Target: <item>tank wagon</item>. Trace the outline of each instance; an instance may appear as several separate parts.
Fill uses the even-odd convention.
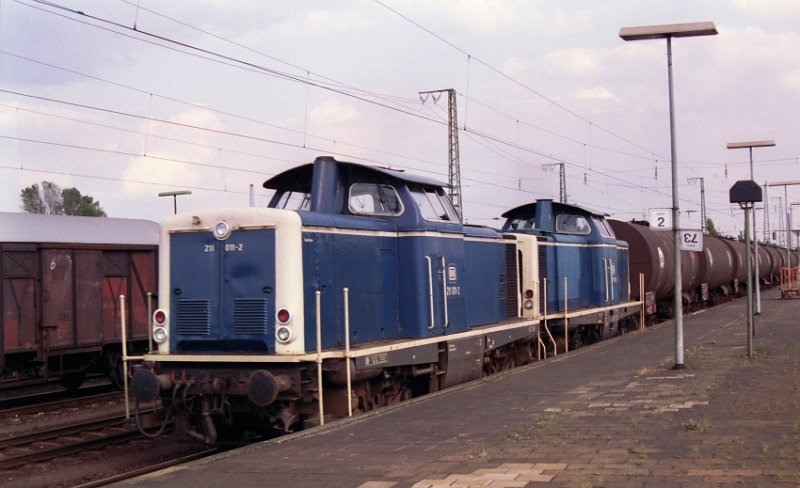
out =
[[[161,225],[159,308],[154,314],[153,337],[158,346],[135,369],[131,383],[139,428],[149,432],[173,416],[178,431],[211,444],[249,431],[266,435],[296,430],[335,417],[361,412],[475,379],[532,360],[533,350],[559,347],[548,324],[561,325],[566,337],[561,347],[570,345],[570,334],[589,341],[619,331],[619,321],[639,309],[627,296],[627,246],[614,238],[602,215],[545,201],[511,211],[503,231],[463,224],[440,182],[405,172],[321,158],[268,179],[263,186],[275,192],[267,208],[230,208],[206,210],[167,218]],[[141,407],[159,401],[166,407],[166,418],[145,416]]]
[[[147,294],[156,292],[157,274],[158,223],[144,220],[13,213],[0,213],[0,273],[2,277],[0,331],[2,387],[42,381],[59,381],[70,390],[79,387],[87,372],[97,370],[108,374],[121,386],[121,340],[119,294],[128,297],[127,338],[130,352],[143,353],[148,345],[149,321]]]
[[[683,306],[693,309],[715,304],[741,296],[746,291],[747,271],[745,264],[745,243],[733,240],[706,235],[703,239],[704,247],[702,252],[681,251]],[[645,301],[645,308],[648,322],[652,322],[659,318],[673,317],[674,276],[673,245],[673,234],[669,232],[651,230],[647,222],[624,222],[616,220],[608,220],[617,237],[629,243],[630,255],[630,272],[633,277],[643,274],[645,297],[641,297],[637,287],[632,287],[632,299]],[[765,285],[776,284],[780,267],[785,266],[786,256],[780,249],[770,246],[758,246],[759,282]]]

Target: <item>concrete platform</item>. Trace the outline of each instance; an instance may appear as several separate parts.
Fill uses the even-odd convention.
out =
[[[800,300],[780,300],[777,288],[762,294],[762,315],[756,317],[755,356],[747,359],[745,299],[687,316],[684,321],[685,369],[674,370],[674,323],[668,322],[501,375],[407,403],[400,406],[263,443],[119,484],[140,487],[277,487],[400,488],[467,487],[595,487],[800,486]]]

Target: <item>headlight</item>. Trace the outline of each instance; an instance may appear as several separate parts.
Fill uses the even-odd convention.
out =
[[[532,310],[534,305],[532,300],[525,300],[524,303],[524,308],[527,310]]]
[[[153,338],[155,342],[159,344],[163,344],[167,340],[168,336],[167,330],[162,327],[156,327],[153,332]]]
[[[231,231],[230,227],[228,223],[224,221],[221,221],[214,225],[213,234],[215,238],[219,240],[223,240],[227,239],[230,235]]]
[[[276,338],[279,343],[286,344],[292,340],[292,330],[288,327],[283,326],[276,329]]]

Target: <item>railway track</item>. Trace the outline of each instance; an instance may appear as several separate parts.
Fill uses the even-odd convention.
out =
[[[82,402],[88,397],[117,392],[120,396],[122,394],[116,391],[109,383],[100,384],[82,387],[81,389],[73,391],[69,391],[61,389],[53,391],[49,390],[21,390],[21,393],[16,393],[12,390],[3,391],[0,400],[0,413],[4,414],[8,411],[16,409],[22,409],[31,406],[60,402],[68,402],[71,400],[77,402]]]
[[[0,410],[0,470],[3,474],[3,483],[24,488],[42,488],[56,486],[102,486],[208,456],[223,450],[175,442],[155,443],[138,432],[132,420],[123,417],[124,401],[120,391],[60,400]]]
[[[140,468],[128,471],[112,476],[77,485],[73,488],[92,488],[99,487],[138,477],[164,469],[200,459],[222,452],[224,449],[214,447],[195,453],[190,454]]]
[[[55,458],[67,456],[87,450],[98,449],[111,444],[126,442],[133,438],[141,436],[133,425],[121,415],[114,416],[82,422],[35,432],[21,434],[0,440],[0,470],[10,470],[24,465],[48,461]]]
[[[29,415],[83,408],[86,404],[109,402],[122,402],[124,393],[116,391],[110,392],[102,393],[66,399],[60,398],[39,402],[26,402],[20,406],[5,408],[0,407],[0,420],[6,418]]]

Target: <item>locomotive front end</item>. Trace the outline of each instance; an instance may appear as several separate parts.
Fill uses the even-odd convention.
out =
[[[155,315],[158,326],[153,330],[160,354],[218,354],[228,352],[262,354],[291,354],[304,352],[301,241],[301,221],[295,212],[267,209],[239,208],[170,218],[162,226],[161,247],[162,279],[159,291],[162,306]]]
[[[218,425],[250,423],[234,417],[255,417],[260,424],[266,415],[270,423],[288,431],[298,418],[297,412],[274,405],[282,398],[296,398],[301,388],[300,368],[285,364],[286,359],[305,352],[301,221],[296,212],[275,209],[229,208],[169,217],[161,226],[159,308],[154,314],[153,340],[157,345],[157,353],[149,355],[145,364],[136,371],[130,385],[138,403],[154,402],[160,395],[163,404],[188,425],[178,426],[210,443],[216,442]],[[191,419],[203,419],[194,426]]]

